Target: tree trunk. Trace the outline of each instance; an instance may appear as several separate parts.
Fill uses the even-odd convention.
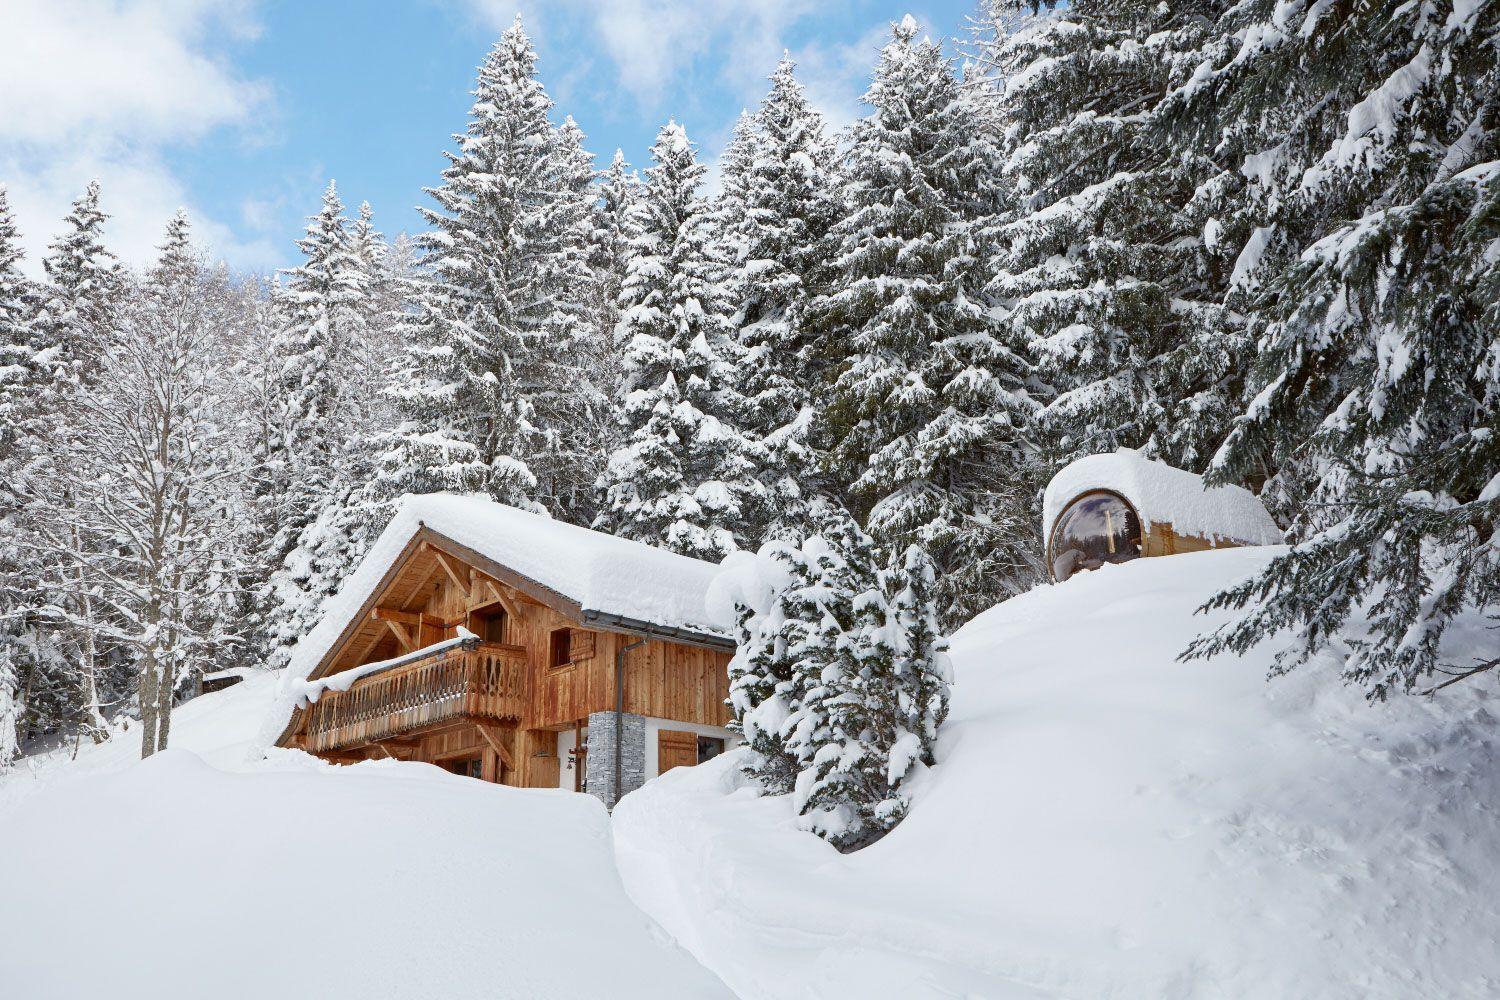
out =
[[[158,751],[168,749],[171,716],[175,686],[175,664],[170,660],[162,667],[158,695],[158,704],[156,721],[158,730],[156,745]]]
[[[98,649],[97,638],[90,626],[94,622],[92,600],[87,591],[81,568],[74,579],[80,616],[86,624],[82,636],[80,691],[85,717],[83,726],[94,744],[102,743],[107,737],[108,727],[99,704],[97,677]],[[76,526],[71,533],[75,549],[82,551],[83,543]]]
[[[155,651],[150,649],[145,656],[139,682],[139,695],[142,732],[142,743],[141,756],[143,760],[156,752],[158,697],[159,682]]]

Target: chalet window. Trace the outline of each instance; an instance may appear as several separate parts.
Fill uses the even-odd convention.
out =
[[[480,638],[486,643],[504,643],[506,640],[505,636],[507,615],[502,609],[485,615],[478,620]]]
[[[701,764],[723,753],[725,749],[725,741],[720,738],[701,736],[697,740],[697,762]]]
[[[572,630],[568,628],[553,629],[550,634],[549,653],[549,666],[554,669],[566,667],[571,664],[571,636]]]
[[[1102,491],[1094,491],[1082,495],[1065,510],[1054,525],[1049,550],[1049,564],[1053,579],[1060,583],[1082,570],[1094,570],[1106,563],[1118,563],[1138,558],[1141,553],[1141,527],[1135,511],[1118,495]]]
[[[452,773],[463,776],[477,778],[482,776],[482,758],[455,759],[442,762],[442,767]]]

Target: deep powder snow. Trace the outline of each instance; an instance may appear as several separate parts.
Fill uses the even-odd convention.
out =
[[[0,782],[0,995],[23,997],[634,997],[792,997],[1464,998],[1500,995],[1493,943],[1500,934],[1500,837],[1494,684],[1486,680],[1370,707],[1323,662],[1268,684],[1263,676],[1274,650],[1186,665],[1174,659],[1191,636],[1215,622],[1192,613],[1215,590],[1260,568],[1277,550],[1240,549],[1134,561],[1033,591],[983,614],[954,637],[957,688],[937,767],[916,777],[912,815],[886,840],[850,857],[795,829],[787,798],[759,798],[735,770],[736,755],[668,773],[625,799],[610,821],[593,799],[565,792],[496,788],[424,765],[383,762],[336,769],[289,750],[248,763],[275,682],[264,673],[174,712],[174,751],[140,764],[133,731],[100,746],[31,760]],[[1464,621],[1450,634],[1458,660],[1490,641],[1481,621]]]
[[[1238,549],[1133,561],[1032,591],[979,616],[955,636],[953,713],[940,744],[939,764],[914,784],[910,817],[881,843],[846,857],[794,828],[789,798],[760,798],[734,769],[738,752],[698,768],[673,771],[623,800],[613,816],[617,857],[631,896],[743,997],[958,996],[994,997],[1474,998],[1500,996],[1500,829],[1494,681],[1447,688],[1440,699],[1404,698],[1371,707],[1325,661],[1268,684],[1269,647],[1243,658],[1181,664],[1174,659],[1196,632],[1216,621],[1192,614],[1215,590],[1257,570],[1279,549]],[[1467,621],[1451,634],[1458,661],[1489,643],[1481,621]]]

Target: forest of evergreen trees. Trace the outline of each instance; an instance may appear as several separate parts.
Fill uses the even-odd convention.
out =
[[[693,140],[669,121],[638,172],[618,153],[600,170],[582,129],[550,100],[522,25],[507,30],[480,66],[469,114],[430,190],[423,233],[389,240],[330,183],[298,246],[301,263],[269,280],[233,275],[193,247],[187,218],[164,220],[159,260],[137,274],[108,250],[108,192],[92,184],[76,202],[35,283],[23,275],[16,225],[0,191],[0,767],[36,740],[100,738],[122,711],[140,724],[145,751],[168,744],[171,706],[206,672],[237,665],[279,665],[406,492],[466,491],[712,561],[758,551],[787,568],[781,593],[739,598],[779,610],[742,619],[734,705],[773,785],[797,792],[812,810],[836,780],[794,727],[756,725],[771,699],[854,734],[879,727],[822,680],[874,655],[933,667],[911,676],[900,767],[927,758],[946,704],[940,634],[1042,579],[1039,492],[1063,462],[1123,446],[1258,492],[1297,544],[1261,575],[1216,599],[1243,616],[1185,653],[1245,648],[1281,631],[1287,670],[1336,647],[1347,679],[1375,697],[1424,689],[1487,665],[1445,663],[1438,642],[1454,615],[1500,599],[1500,2],[1409,4],[1287,0],[989,2],[975,13],[973,35],[945,48],[902,19],[877,57],[862,119],[835,135],[807,100],[790,59],[772,68],[765,99],[738,122],[712,196]],[[840,646],[827,630],[857,631],[875,590],[923,651]],[[831,624],[807,592],[840,588],[848,620]],[[875,797],[868,823],[894,823],[903,804]],[[1362,604],[1373,627],[1355,636],[1343,626]]]

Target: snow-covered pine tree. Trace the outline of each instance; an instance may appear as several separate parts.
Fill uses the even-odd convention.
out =
[[[100,189],[97,182],[90,182],[84,194],[73,203],[62,234],[52,242],[43,264],[48,279],[41,309],[34,326],[38,363],[52,370],[51,381],[88,383],[94,378],[100,343],[99,331],[108,330],[123,289],[123,273],[115,256],[105,248],[101,232],[108,217],[100,208]]]
[[[540,318],[533,351],[540,363],[535,366],[535,384],[529,389],[537,434],[528,461],[538,478],[538,498],[558,516],[578,524],[590,524],[597,511],[598,494],[594,485],[608,458],[615,421],[607,386],[604,355],[609,345],[597,338],[593,310],[596,278],[590,266],[595,243],[595,157],[585,149],[585,135],[570,115],[550,134],[549,198],[544,207],[544,230],[556,241],[546,254],[538,258],[536,286],[545,298],[547,313]]]
[[[908,799],[900,789],[915,763],[934,764],[936,737],[947,713],[949,677],[945,639],[937,632],[933,566],[919,547],[911,547],[888,566],[883,552],[844,509],[817,497],[809,505],[811,532],[800,541],[773,537],[755,553],[732,553],[710,591],[709,603],[736,617],[738,650],[730,665],[732,711],[752,753],[745,770],[770,794],[793,793],[804,826],[848,851],[875,841],[904,817]]]
[[[844,850],[855,850],[877,840],[902,820],[909,806],[909,796],[901,790],[915,763],[934,764],[937,733],[947,714],[949,675],[945,640],[936,630],[935,575],[930,561],[918,546],[911,546],[887,566],[885,552],[848,517],[828,519],[826,507],[818,507],[819,533],[801,546],[814,580],[805,597],[821,613],[803,646],[794,647],[794,685],[801,697],[786,720],[787,746],[801,766],[793,793],[803,825]]]
[[[287,512],[282,520],[285,536],[284,553],[329,487],[337,455],[362,402],[357,395],[363,366],[361,352],[366,339],[364,305],[370,294],[370,274],[352,242],[335,182],[329,181],[318,213],[310,218],[305,237],[297,242],[304,261],[284,272],[277,302],[285,318],[277,353],[282,362],[283,432],[277,456],[284,470]]]
[[[15,448],[17,427],[29,407],[34,388],[31,328],[35,301],[30,285],[21,271],[22,252],[5,185],[0,185],[0,771],[4,771],[17,754],[21,707],[19,659],[27,626],[23,616],[31,602],[34,574],[26,572],[24,555],[14,543],[21,530],[21,512],[11,486],[24,461]]]
[[[688,555],[717,560],[740,545],[746,512],[760,502],[763,491],[753,477],[753,447],[737,427],[744,406],[734,387],[731,342],[723,319],[721,289],[712,282],[715,271],[706,205],[696,192],[705,170],[683,128],[673,121],[662,128],[652,149],[653,163],[638,205],[640,234],[635,238],[621,302],[620,338],[628,340],[621,402],[623,438],[599,482],[605,497],[596,526],[628,538],[660,545]]]
[[[1019,433],[1036,408],[1028,391],[1029,365],[1016,338],[994,322],[983,298],[979,237],[988,217],[993,162],[952,65],[936,43],[918,39],[917,23],[909,17],[895,25],[865,98],[871,113],[852,127],[844,162],[846,214],[835,228],[837,278],[816,308],[846,352],[831,391],[832,471],[876,538],[889,545],[923,544],[939,566],[944,623],[960,621],[1034,580],[1037,545],[1024,467],[1031,459]]]
[[[617,341],[621,296],[628,267],[630,246],[639,234],[637,213],[635,207],[641,182],[617,148],[608,168],[602,172],[594,207],[593,240],[590,257],[590,269],[593,276],[593,339],[601,348],[601,372],[598,382],[609,400],[617,400],[623,396],[620,390],[625,345]],[[616,442],[610,441],[611,452]]]
[[[19,423],[28,408],[27,398],[33,385],[33,373],[36,363],[32,334],[35,306],[35,292],[21,270],[23,254],[20,244],[20,234],[11,211],[6,187],[0,183],[0,462],[4,461],[13,444]]]
[[[800,537],[810,528],[808,506],[811,496],[833,492],[822,480],[821,453],[827,443],[814,438],[822,427],[814,397],[828,378],[828,350],[809,314],[812,300],[832,282],[825,240],[840,214],[835,173],[835,149],[825,134],[823,119],[808,103],[789,57],[784,57],[771,77],[771,89],[753,117],[741,120],[733,156],[727,150],[723,162],[725,199],[732,198],[738,208],[722,230],[729,270],[725,284],[735,335],[745,355],[738,368],[747,404],[746,433],[759,441],[764,458],[758,474],[767,489],[766,523],[756,525],[751,538]]]
[[[564,189],[569,175],[560,165],[558,135],[548,118],[552,103],[536,76],[536,53],[518,18],[489,52],[479,72],[467,130],[458,136],[440,185],[428,190],[438,208],[422,210],[433,231],[419,238],[430,277],[402,334],[406,350],[392,387],[403,417],[382,460],[381,480],[388,495],[444,489],[485,493],[502,502],[537,510],[560,472],[547,466],[560,461],[538,421],[537,394],[556,392],[571,376],[569,353],[587,333],[583,312],[589,285],[574,244],[576,229],[556,230],[561,202],[573,203],[577,192]],[[540,485],[533,460],[549,480]]]
[[[1236,315],[1222,307],[1222,288],[1229,270],[1222,256],[1222,225],[1214,219],[1226,189],[1203,183],[1217,173],[1212,152],[1160,106],[1170,87],[1190,77],[1209,26],[1202,4],[1125,4],[1087,0],[1066,4],[991,0],[975,48],[987,75],[971,79],[972,92],[1002,152],[997,178],[1002,203],[989,234],[995,253],[990,287],[1013,339],[1032,343],[1051,398],[1034,425],[1047,463],[1038,480],[1071,459],[1124,446],[1142,449],[1175,465],[1200,471],[1216,447],[1243,381],[1245,343]]]
[[[352,235],[334,182],[329,181],[318,213],[310,218],[305,237],[297,242],[304,260],[283,274],[274,299],[280,325],[272,350],[281,367],[274,386],[276,415],[260,485],[275,525],[263,563],[273,568],[266,597],[268,635],[273,647],[271,662],[279,665],[292,644],[304,634],[327,589],[310,579],[307,531],[312,524],[334,517],[348,490],[344,467],[347,451],[362,438],[373,367],[385,360],[369,356],[373,344],[368,311],[378,277],[378,236],[368,220]]]
[[[1194,644],[1192,655],[1244,649],[1290,627],[1297,639],[1276,662],[1280,673],[1334,645],[1341,649],[1344,676],[1377,698],[1493,668],[1497,662],[1449,664],[1439,646],[1448,624],[1465,609],[1492,607],[1500,596],[1500,339],[1500,72],[1493,40],[1500,31],[1500,2],[1467,4],[1366,5],[1333,12],[1324,5],[1253,5],[1231,9],[1218,20],[1219,39],[1177,98],[1189,114],[1226,116],[1221,140],[1226,171],[1238,170],[1246,189],[1230,231],[1244,235],[1235,265],[1236,289],[1252,311],[1259,352],[1248,404],[1208,472],[1214,481],[1254,481],[1269,473],[1268,494],[1297,499],[1293,549],[1256,578],[1217,597],[1212,606],[1250,607],[1247,616]],[[1345,626],[1356,609],[1369,616],[1369,628],[1351,636]]]
[[[99,547],[94,555],[105,559],[112,550],[113,540],[102,536],[89,537],[74,521],[81,493],[74,485],[71,455],[90,445],[91,427],[68,412],[69,400],[90,390],[99,379],[126,288],[126,277],[115,256],[103,244],[103,229],[108,217],[101,209],[99,184],[91,182],[65,219],[63,232],[51,244],[43,265],[48,279],[40,291],[40,304],[31,325],[32,354],[31,389],[11,428],[16,440],[10,489],[20,512],[12,540],[24,546],[20,560],[30,611],[21,639],[28,652],[28,702],[45,732],[76,722],[94,739],[102,738],[105,725],[100,706],[107,650],[100,645],[99,617],[107,613],[84,582],[77,564],[64,557],[67,550]],[[39,531],[43,524],[58,526],[48,535]]]
[[[89,433],[45,442],[51,459],[35,482],[31,516],[69,583],[94,601],[93,610],[74,604],[54,609],[69,625],[117,646],[138,671],[143,757],[168,746],[172,700],[178,682],[235,643],[234,626],[222,618],[224,592],[234,575],[233,555],[226,552],[231,506],[228,486],[240,472],[220,396],[238,323],[224,270],[209,271],[188,248],[186,221],[179,216],[170,227],[160,262],[114,313],[108,339],[98,352],[98,377],[90,384],[74,383],[61,402],[59,417],[69,426],[86,427]],[[67,505],[47,500],[67,496]]]

